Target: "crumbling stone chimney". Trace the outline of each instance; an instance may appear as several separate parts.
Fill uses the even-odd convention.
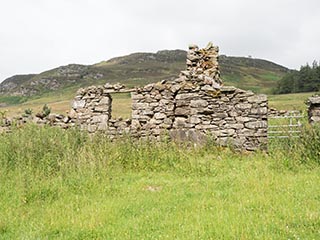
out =
[[[188,51],[186,64],[187,68],[185,71],[181,71],[180,77],[180,81],[184,81],[193,83],[193,84],[201,86],[206,85],[210,85],[216,89],[220,89],[222,85],[222,82],[220,78],[219,63],[218,65],[219,47],[215,46],[210,42],[205,48],[201,49],[196,45],[193,44],[189,46],[189,51]]]

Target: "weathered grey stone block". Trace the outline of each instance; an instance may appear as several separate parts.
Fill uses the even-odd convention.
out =
[[[201,118],[200,120],[199,116],[195,115],[196,116],[191,116],[190,119],[190,123],[193,124],[197,124],[201,122]]]
[[[311,122],[314,122],[312,123],[316,122],[320,122],[320,116],[314,116],[310,117]]]
[[[153,115],[155,114],[154,111],[147,109],[148,110],[144,110],[142,111],[142,115],[154,116]]]
[[[174,128],[184,128],[187,122],[187,119],[185,118],[180,117],[176,117],[173,125]]]
[[[240,123],[236,123],[234,124],[227,124],[226,123],[225,128],[230,129],[243,129],[244,128],[244,124]]]
[[[204,108],[208,106],[208,102],[205,100],[191,100],[190,105],[191,107],[200,108]]]
[[[190,109],[186,108],[182,108],[183,107],[179,108],[176,108],[175,111],[175,115],[178,116],[186,116],[190,115]]]
[[[259,94],[261,95],[256,95],[248,97],[248,102],[251,103],[259,103],[266,102],[267,100],[267,96],[263,94]]]
[[[255,121],[255,119],[253,118],[240,116],[235,118],[237,122],[242,123],[248,122],[251,121]]]
[[[249,128],[250,129],[256,129],[267,128],[268,124],[267,126],[267,121],[259,120],[260,121],[250,122],[245,123],[245,127]]]
[[[252,108],[250,111],[251,114],[265,115],[269,112],[268,111],[267,107],[259,107],[255,108]]]
[[[73,110],[74,109],[84,108],[85,107],[86,101],[84,100],[75,100],[77,101],[73,101],[72,106]]]
[[[107,115],[96,115],[98,116],[93,116],[92,119],[92,123],[102,123],[107,124],[109,119],[109,116]]]
[[[166,114],[157,112],[157,113],[154,114],[154,118],[158,120],[166,118]]]
[[[184,93],[182,94],[178,94],[176,97],[177,100],[184,100],[191,99],[197,96],[193,93]]]
[[[111,98],[109,97],[105,97],[101,98],[101,99],[99,103],[102,105],[110,105],[111,103]]]
[[[236,108],[240,110],[244,110],[249,109],[252,107],[252,104],[246,103],[240,103],[236,105]]]
[[[95,112],[108,112],[109,108],[108,110],[107,106],[96,106],[94,109]]]

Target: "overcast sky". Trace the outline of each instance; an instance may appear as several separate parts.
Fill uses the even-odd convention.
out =
[[[320,59],[320,0],[186,0],[182,1],[166,0],[37,0],[0,0],[0,81],[15,74],[32,73],[38,73],[52,68],[71,63],[92,64],[114,57],[135,52],[154,52],[165,49],[187,49],[188,44],[193,43],[204,46],[210,41],[219,46],[221,54],[237,56],[249,56],[270,60],[290,68],[298,68],[305,63]]]

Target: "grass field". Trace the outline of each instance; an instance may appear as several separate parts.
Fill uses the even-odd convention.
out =
[[[320,186],[319,145],[320,129],[306,129],[306,134],[298,141],[270,142],[269,153],[238,153],[226,148],[215,147],[211,144],[201,147],[180,146],[169,142],[154,144],[150,142],[134,142],[127,138],[112,143],[102,136],[91,137],[75,130],[67,131],[54,128],[28,126],[0,136],[0,239],[320,239]]]
[[[315,92],[312,92],[308,93],[302,93],[288,94],[274,95],[270,95],[268,96],[269,104],[270,107],[274,107],[280,110],[297,110],[304,111],[308,108],[307,107],[305,103],[308,98],[309,97],[316,93]]]
[[[26,109],[32,109],[34,113],[40,112],[43,106],[46,104],[51,108],[51,112],[65,115],[71,108],[71,103],[75,93],[70,93],[58,95],[49,95],[39,98],[29,100],[20,104],[15,104],[8,106],[4,107],[0,107],[0,112],[6,112],[6,116],[12,117],[17,116],[23,114]],[[113,101],[112,108],[112,117],[115,118],[121,117],[124,118],[131,118],[131,99],[130,94],[118,93],[120,94],[112,94]]]

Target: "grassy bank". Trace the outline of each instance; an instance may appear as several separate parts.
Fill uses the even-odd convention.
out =
[[[12,133],[0,135],[0,239],[244,239],[318,239],[320,235],[320,205],[319,130],[305,129],[306,133],[300,141],[272,142],[268,153],[236,153],[229,149],[216,147],[211,144],[202,147],[178,146],[169,142],[156,143],[131,141],[129,137],[112,143],[102,136],[91,137],[75,130],[63,131],[59,129],[28,126],[22,129],[16,129]]]

